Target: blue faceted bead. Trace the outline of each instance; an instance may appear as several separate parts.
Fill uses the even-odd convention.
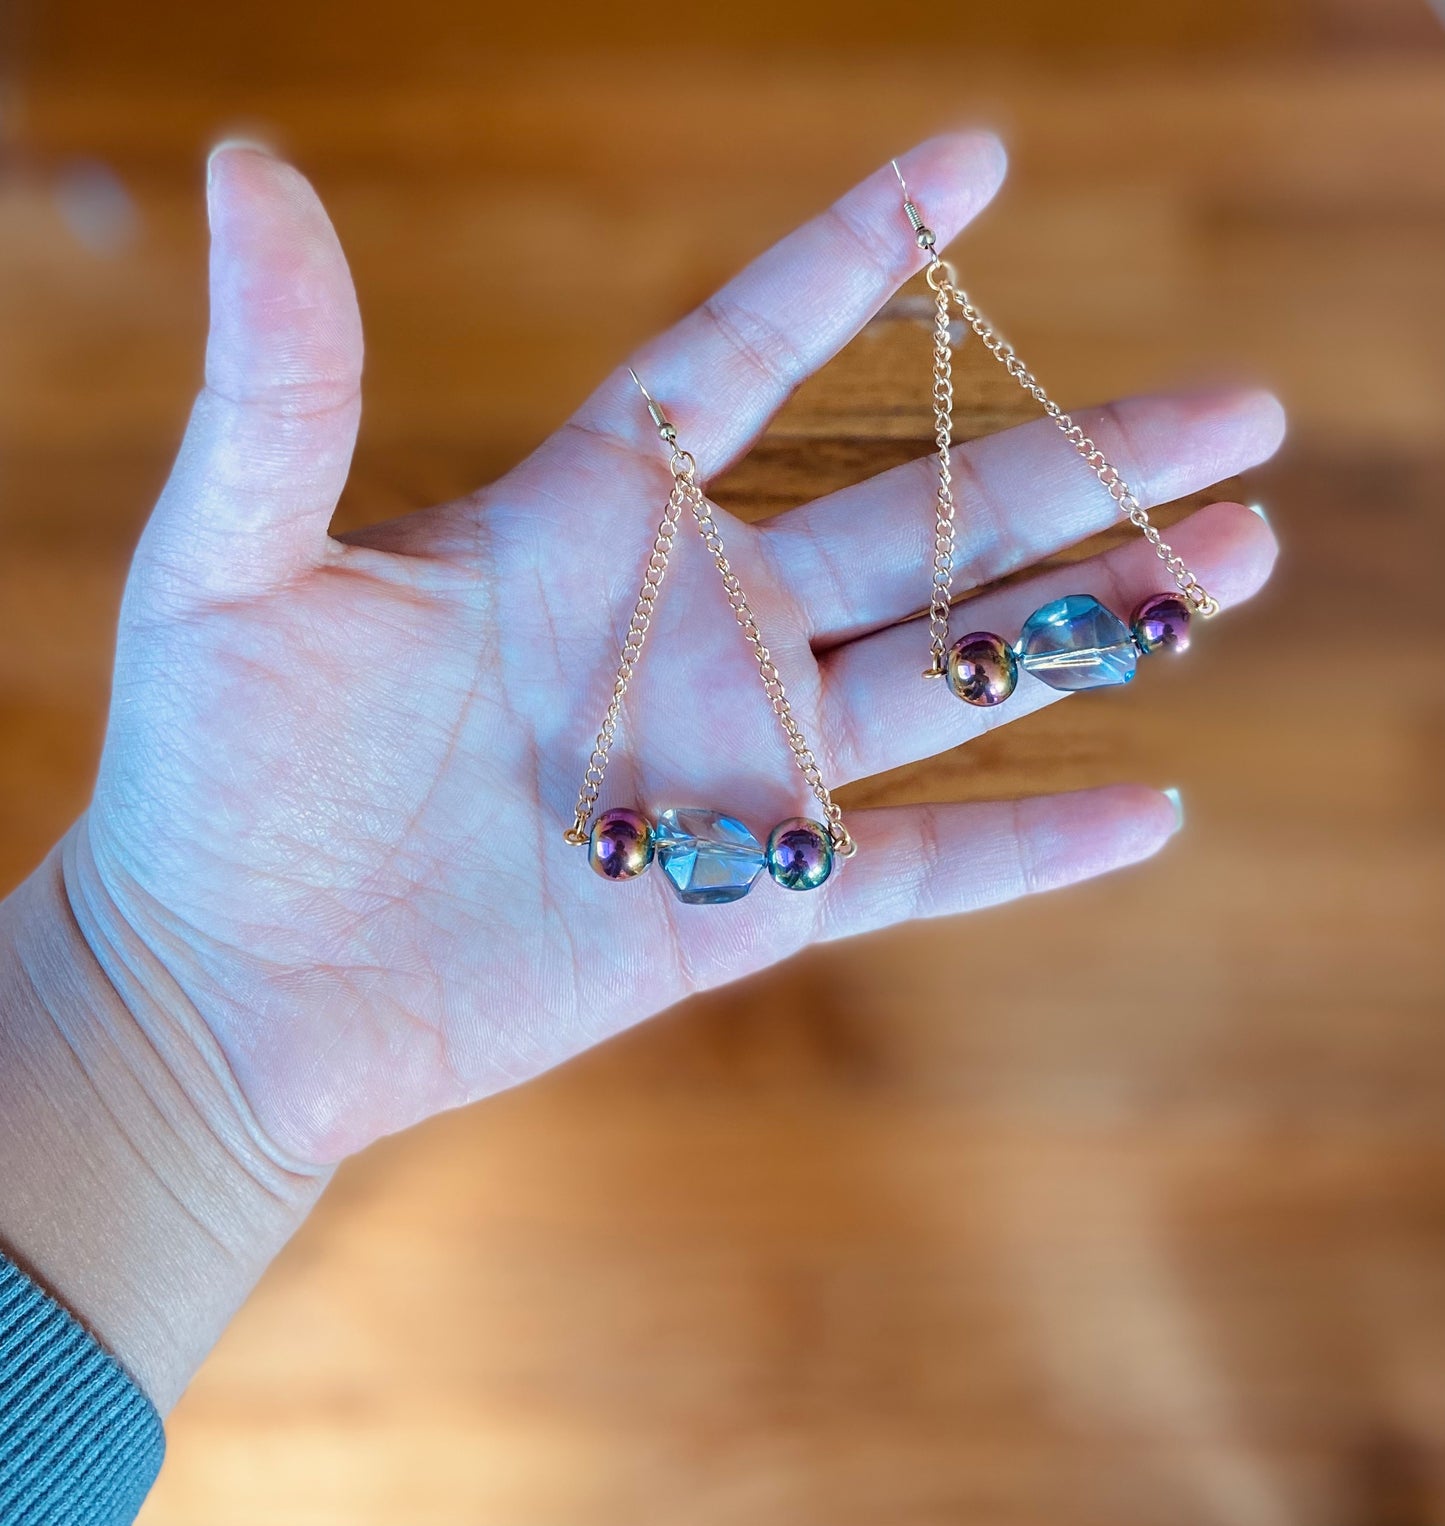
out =
[[[1018,646],[1019,660],[1027,671],[1057,689],[1074,691],[1128,683],[1135,674],[1138,654],[1129,625],[1090,595],[1072,595],[1053,601],[1034,612],[1023,627]]]
[[[764,867],[765,857],[761,844],[744,823],[716,811],[693,807],[668,809],[661,814],[655,830],[655,857],[679,900],[687,904],[719,904],[737,900],[746,895]]]

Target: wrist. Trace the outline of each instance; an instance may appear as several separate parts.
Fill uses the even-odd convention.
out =
[[[257,1125],[216,1043],[154,956],[119,915],[90,863],[84,818],[32,877],[0,907],[0,1246],[95,1333],[163,1411],[170,1407],[266,1266],[304,1217],[330,1175],[277,1158]]]

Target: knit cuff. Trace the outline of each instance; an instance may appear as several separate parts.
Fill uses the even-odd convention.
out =
[[[151,1403],[93,1336],[4,1257],[0,1255],[0,1521],[7,1526],[130,1526],[155,1480],[165,1454],[162,1421]]]

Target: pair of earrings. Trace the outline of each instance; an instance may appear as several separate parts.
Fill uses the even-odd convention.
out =
[[[1049,395],[958,286],[955,271],[943,258],[895,162],[905,214],[917,245],[927,256],[926,280],[934,295],[933,382],[937,476],[928,626],[930,659],[925,678],[943,678],[957,698],[980,707],[1000,704],[1014,692],[1020,667],[1058,690],[1081,690],[1129,682],[1141,655],[1188,648],[1191,616],[1211,617],[1220,607],[1164,539],[1137,498],[1097,445]],[[794,891],[818,889],[857,848],[795,714],[748,599],[729,561],[710,505],[697,482],[695,458],[679,446],[675,428],[633,370],[631,374],[668,454],[673,483],[650,553],[617,668],[613,692],[582,781],[567,843],[587,847],[590,866],[608,880],[634,879],[656,861],[677,898],[686,904],[719,904],[742,899],[766,870],[777,886]],[[991,632],[977,630],[951,642],[956,510],[951,477],[954,311],[1020,387],[1038,402],[1127,517],[1153,546],[1177,590],[1146,598],[1127,622],[1088,593],[1070,595],[1046,604],[1029,617],[1014,644]],[[597,808],[626,694],[645,642],[683,515],[690,514],[720,576],[730,606],[755,659],[762,685],[796,762],[820,809],[821,819],[794,816],[775,825],[764,843],[738,818],[705,807],[668,807],[654,821],[634,807]]]

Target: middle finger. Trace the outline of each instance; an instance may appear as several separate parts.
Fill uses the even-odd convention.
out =
[[[767,521],[760,527],[763,548],[783,585],[793,590],[815,648],[826,649],[906,618],[927,605],[932,564],[936,457],[926,456]],[[1049,419],[1041,419],[954,447],[953,462],[958,513],[955,564],[961,590],[993,581],[1119,522],[1119,508]],[[1283,436],[1283,412],[1267,391],[1234,389],[1201,394],[1133,398],[1075,415],[1147,507],[1173,501],[1257,465],[1275,452]]]

